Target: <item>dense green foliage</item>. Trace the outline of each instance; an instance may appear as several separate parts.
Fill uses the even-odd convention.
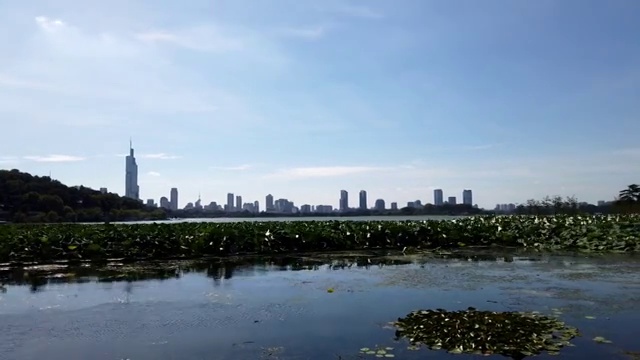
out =
[[[49,177],[43,177],[35,176],[15,170],[0,170],[0,220],[16,222],[90,222],[114,220],[130,220],[163,219],[167,217],[162,210],[147,208],[139,201],[122,197],[112,193],[103,194],[98,191],[81,186],[75,187],[69,187]]]
[[[102,259],[106,258],[153,259],[208,256],[222,256],[241,253],[275,253],[366,249],[377,248],[400,249],[440,249],[492,245],[522,247],[545,250],[620,251],[640,251],[640,216],[634,215],[603,216],[561,216],[545,217],[523,216],[473,217],[443,221],[320,221],[146,224],[46,225],[0,225],[0,261],[45,261],[57,259]]]

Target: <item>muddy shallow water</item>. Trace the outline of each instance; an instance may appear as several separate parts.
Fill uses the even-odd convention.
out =
[[[558,356],[540,355],[535,358],[594,359],[633,359],[634,352],[640,351],[640,262],[640,256],[620,255],[601,256],[521,254],[473,251],[465,253],[416,255],[342,254],[279,258],[267,258],[155,263],[133,265],[114,262],[102,267],[41,266],[24,269],[0,268],[0,359],[92,359],[96,360],[197,359],[376,359],[373,355],[360,354],[360,348],[385,348],[398,359],[468,359],[481,357],[472,355],[451,355],[444,351],[410,350],[405,340],[396,341],[387,323],[418,309],[465,309],[470,306],[481,310],[504,311],[536,311],[555,315],[581,332],[581,336],[571,341],[577,346],[563,348]],[[603,344],[592,341],[597,335],[612,341]]]

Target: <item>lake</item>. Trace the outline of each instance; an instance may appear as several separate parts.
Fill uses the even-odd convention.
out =
[[[413,221],[436,220],[450,220],[463,217],[465,216],[431,215],[396,216],[394,216],[349,216],[341,217],[337,216],[313,217],[273,217],[237,218],[222,217],[218,218],[191,218],[155,221],[147,221],[121,222],[126,224],[145,223],[165,223],[188,222],[214,222],[218,223],[235,222],[242,222],[285,221],[366,221],[404,221],[409,220]]]
[[[472,355],[452,355],[440,350],[410,350],[405,339],[396,340],[388,323],[419,309],[465,309],[471,306],[480,310],[503,311],[536,311],[557,316],[566,323],[579,329],[582,335],[571,341],[577,346],[561,348],[560,356],[541,355],[536,358],[589,359],[630,359],[640,348],[640,255],[587,256],[476,251],[451,253],[412,255],[369,253],[316,254],[303,257],[267,257],[201,261],[145,263],[136,265],[115,263],[99,268],[88,266],[69,268],[60,265],[27,269],[0,269],[0,359],[90,359],[94,360],[213,359],[377,359],[372,355],[360,354],[360,348],[386,348],[397,359],[470,359],[481,357]],[[603,344],[592,341],[598,335],[612,342]]]

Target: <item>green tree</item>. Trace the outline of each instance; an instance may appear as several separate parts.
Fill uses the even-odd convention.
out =
[[[619,194],[619,200],[621,201],[634,203],[636,202],[640,202],[640,186],[636,184],[630,184],[627,189],[621,190]]]

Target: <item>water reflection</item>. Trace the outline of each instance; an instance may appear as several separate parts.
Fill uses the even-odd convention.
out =
[[[255,276],[275,271],[313,271],[326,270],[337,271],[354,268],[369,269],[373,267],[382,268],[389,266],[416,265],[424,266],[433,263],[445,261],[449,263],[462,262],[501,262],[505,263],[550,261],[549,255],[525,253],[501,252],[482,250],[467,250],[451,252],[432,252],[409,255],[401,253],[380,253],[316,254],[312,256],[258,256],[200,260],[139,262],[135,263],[111,262],[102,265],[78,264],[71,265],[67,264],[39,265],[13,268],[9,267],[0,267],[0,285],[29,285],[32,293],[49,284],[99,282],[103,283],[177,279],[191,273],[203,273],[217,284],[222,280],[228,280],[236,276]],[[5,286],[0,286],[1,290],[6,291]]]

